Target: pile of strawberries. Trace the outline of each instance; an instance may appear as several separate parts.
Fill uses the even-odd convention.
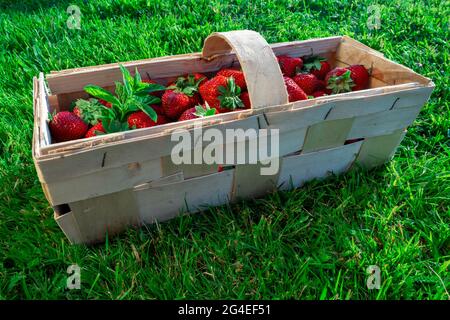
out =
[[[251,108],[245,77],[241,70],[226,68],[221,70],[210,79],[203,74],[197,73],[181,76],[174,82],[165,87],[150,79],[142,79],[137,69],[133,77],[125,67],[120,66],[123,77],[122,83],[116,82],[115,95],[98,86],[88,85],[84,90],[92,97],[87,100],[79,99],[72,104],[72,111],[62,111],[50,116],[49,127],[54,141],[59,142],[91,137],[116,132],[150,127],[171,122],[182,121],[228,112]],[[354,65],[344,68],[332,68],[328,60],[318,57],[297,58],[286,56],[277,56],[278,62],[283,75],[290,102],[334,94],[366,89],[370,78],[368,70],[363,65]]]

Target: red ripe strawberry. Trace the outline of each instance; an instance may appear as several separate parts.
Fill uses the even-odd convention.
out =
[[[236,85],[237,85],[242,89],[240,90],[245,90],[247,86],[246,83],[244,74],[242,71],[233,69],[222,69],[216,74],[219,75],[224,76],[228,78],[229,77],[233,77],[235,81]]]
[[[152,104],[151,106],[155,112],[159,115],[164,115],[164,110],[161,104]]]
[[[238,108],[243,108],[245,107],[243,103],[239,97],[241,92],[240,87],[235,84],[234,78],[231,77],[229,78],[219,75],[214,77],[200,86],[199,90],[203,100],[209,104],[211,108],[215,108],[221,113],[233,111]]]
[[[193,108],[188,109],[185,111],[183,113],[179,118],[178,121],[182,121],[194,119],[198,118],[199,117],[195,115],[196,110],[194,106]]]
[[[185,111],[180,117],[177,121],[183,121],[188,120],[205,117],[211,116],[219,113],[217,109],[208,107],[210,106],[206,102],[204,106],[198,105]]]
[[[169,118],[173,119],[177,119],[183,112],[191,107],[196,104],[199,100],[196,94],[191,97],[183,93],[172,90],[167,90],[162,97],[162,105],[164,112]]]
[[[303,66],[303,60],[300,58],[295,58],[283,55],[277,57],[278,62],[283,75],[286,76],[290,77],[294,75],[295,74],[297,69],[300,70]]]
[[[318,84],[318,79],[312,74],[305,73],[301,73],[301,74],[296,75],[293,79],[298,86],[308,95],[312,95],[312,93],[317,90],[316,89]]]
[[[327,85],[325,81],[323,80],[318,79],[316,83],[316,91],[325,91]]]
[[[351,71],[346,68],[337,67],[328,73],[324,81],[327,83],[327,89],[329,89],[335,94],[339,93],[350,92],[355,85],[351,77]]]
[[[130,129],[134,129],[133,128],[137,129],[155,126],[157,125],[164,124],[168,122],[166,117],[163,115],[159,115],[157,116],[157,120],[155,123],[145,112],[141,111],[137,111],[129,115],[127,119],[128,124]]]
[[[67,111],[62,111],[53,116],[49,124],[49,126],[52,136],[55,141],[60,142],[78,139],[84,137],[88,129],[88,125],[80,118],[71,112]]]
[[[305,60],[304,67],[305,70],[315,75],[318,79],[323,80],[324,80],[327,74],[331,70],[331,66],[327,60],[323,58],[319,57],[312,57]]]
[[[108,108],[111,108],[112,106],[112,104],[111,103],[106,101],[102,99],[98,99],[99,102]]]
[[[304,91],[296,84],[294,80],[288,77],[284,77],[284,80],[287,91],[289,98],[289,102],[292,102],[300,100],[306,100],[309,98],[308,97]]]
[[[104,130],[103,126],[101,122],[99,122],[88,130],[85,136],[85,138],[88,138],[93,137],[99,135],[99,133],[105,133],[105,128]]]
[[[198,92],[200,84],[205,82],[207,78],[201,74],[195,74],[193,75],[189,75],[185,77],[179,77],[174,84],[170,85],[162,96],[162,107],[166,116],[172,119],[178,119],[183,112],[199,103],[200,99]]]
[[[315,98],[323,96],[324,96],[328,95],[323,91],[317,91],[315,92],[311,95]]]
[[[321,66],[320,69],[315,69],[311,70],[311,73],[315,75],[317,78],[322,80],[325,79],[327,73],[331,70],[331,66],[328,61],[322,61],[320,62]]]
[[[194,73],[193,76],[194,77],[194,81],[198,82],[198,86],[199,86],[206,82],[208,79],[204,74],[198,73]],[[188,77],[188,75],[184,76],[187,77]]]
[[[243,92],[240,96],[240,98],[243,103],[245,107],[244,109],[250,109],[251,107],[250,99],[249,97],[249,93],[247,92]]]
[[[352,79],[355,86],[352,87],[352,91],[362,90],[367,88],[369,83],[369,80],[370,76],[366,68],[362,65],[351,65],[351,66],[347,68],[351,73],[351,79]]]

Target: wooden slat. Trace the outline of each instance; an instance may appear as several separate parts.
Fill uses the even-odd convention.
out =
[[[140,189],[135,191],[135,195],[137,200],[137,205],[139,209],[141,221],[148,223],[167,220],[176,216],[182,212],[195,212],[206,209],[211,206],[215,206],[227,203],[230,199],[234,170],[230,169],[222,172],[200,177],[185,180],[185,181],[165,185],[148,189]]]
[[[39,85],[37,77],[33,77],[33,114],[34,118],[33,127],[32,150],[33,161],[34,160],[40,155],[39,128]]]
[[[376,113],[356,118],[350,131],[347,138],[348,139],[367,138],[382,135],[386,135],[407,127],[413,122],[419,113],[423,105],[417,105],[417,106],[406,108],[400,108]]]
[[[269,124],[269,129],[278,129],[279,131],[280,157],[302,149],[308,128],[312,125],[321,122],[329,111],[330,107],[321,105],[302,109],[279,112],[272,112],[265,115]]]
[[[131,163],[130,164],[98,171],[94,173],[87,174],[47,183],[43,183],[43,187],[47,190],[48,200],[52,205],[56,205],[84,200],[112,193],[131,188],[138,185],[151,181],[160,179],[163,175],[159,158],[147,161]]]
[[[122,231],[128,226],[139,226],[141,223],[139,211],[133,190],[125,190],[125,191],[114,193],[101,197],[97,197],[82,201],[69,203],[72,212],[61,216],[60,219],[68,215],[72,215],[80,232],[83,242],[92,243],[104,240],[107,232],[110,237]],[[71,221],[72,225],[75,222]]]
[[[301,57],[305,56],[314,55],[324,56],[328,54],[336,52],[337,48],[341,42],[342,36],[334,36],[336,37],[319,38],[300,41],[278,43],[270,44],[276,56],[277,55],[286,55],[294,57]]]
[[[247,164],[237,165],[235,169],[235,174],[233,184],[232,199],[233,201],[247,198],[256,198],[261,197],[275,190],[277,186],[278,176],[279,171],[273,175],[261,175],[261,169],[265,166],[259,163],[257,164]],[[274,161],[280,162],[280,159],[274,159]]]
[[[227,202],[230,197],[233,175],[233,170],[228,170],[223,172],[184,181],[168,183],[146,187],[142,186],[137,188],[123,191],[72,203],[68,203],[72,211],[60,216],[55,216],[56,221],[72,243],[95,243],[104,240],[106,235],[112,236],[123,231],[129,226],[139,226],[143,223],[152,223],[158,221],[163,221],[174,217],[188,208],[191,213],[207,208],[207,205],[216,206]]]
[[[58,225],[63,231],[66,236],[72,244],[79,244],[87,242],[83,236],[77,222],[76,213],[72,212],[68,212],[63,215],[57,215],[55,212],[54,218]]]
[[[395,152],[398,146],[401,142],[406,134],[406,130],[402,129],[393,132],[392,134],[372,137],[365,139],[363,143],[360,151],[356,160],[358,164],[368,169],[372,168],[376,166],[381,165],[387,162],[391,159]]]
[[[283,158],[278,184],[282,190],[286,190],[292,187],[300,187],[306,182],[313,179],[327,177],[330,173],[339,174],[348,170],[354,161],[360,149],[362,142],[354,143],[331,149],[304,154],[289,156]]]
[[[302,150],[303,153],[307,153],[314,152],[319,150],[328,149],[336,147],[342,146],[347,138],[348,134],[352,128],[354,118],[345,118],[347,119],[329,120],[323,121],[314,125],[310,126],[307,132]]]
[[[355,97],[351,99],[337,99],[329,103],[332,109],[326,118],[330,120],[337,119],[342,119],[352,117],[358,117],[369,114],[399,108],[408,108],[420,104],[425,104],[432,90],[432,87],[416,87],[411,89],[407,89],[397,92],[388,92],[373,96],[369,96],[358,98]]]
[[[39,109],[38,111],[39,115],[39,125],[40,145],[41,147],[49,145],[52,143],[51,137],[47,121],[48,121],[48,115],[50,111],[48,100],[48,94],[43,73],[40,72],[38,86],[39,84],[39,105],[38,103]]]
[[[212,165],[204,164],[185,164],[175,165],[172,160],[170,156],[161,157],[162,176],[168,176],[179,172],[183,173],[184,178],[188,179],[189,178],[197,177],[218,172],[218,164],[210,164]]]

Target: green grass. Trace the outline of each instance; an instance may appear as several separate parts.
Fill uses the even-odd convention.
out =
[[[87,1],[0,1],[0,299],[106,299],[234,298],[241,299],[326,299],[449,299],[450,229],[450,168],[449,51],[450,5],[444,1],[378,1],[381,11],[381,30],[367,29],[367,8],[373,1],[223,1]],[[393,160],[385,166],[368,172],[357,170],[343,176],[309,184],[301,189],[273,194],[264,199],[215,208],[205,213],[181,217],[166,223],[129,231],[101,245],[91,247],[70,245],[55,223],[38,181],[31,156],[32,121],[32,79],[38,72],[199,51],[204,38],[213,31],[225,31],[235,29],[252,29],[258,31],[270,42],[277,42],[347,34],[382,52],[387,56],[434,80],[436,87],[430,100],[412,126]],[[82,290],[66,290],[66,267],[75,263],[81,266]],[[82,11],[81,30],[69,30],[66,26],[68,4],[77,4]],[[368,290],[366,268],[370,265],[381,266],[381,290]]]

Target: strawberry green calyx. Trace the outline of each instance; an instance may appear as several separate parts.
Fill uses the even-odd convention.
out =
[[[202,77],[198,79],[193,75],[189,75],[186,77],[179,77],[174,84],[168,87],[167,89],[173,90],[178,93],[183,93],[190,97],[191,97],[196,93],[198,92],[199,85],[207,78],[203,77]]]
[[[205,101],[205,106],[198,105],[195,107],[195,111],[194,115],[195,115],[198,117],[206,117],[215,115],[217,112],[218,111],[214,108],[210,108],[209,104],[206,102]]]
[[[107,108],[96,99],[91,99],[87,100],[83,99],[78,99],[75,103],[72,111],[83,120],[86,124],[94,125],[98,123],[99,121],[107,112],[103,109]]]
[[[321,69],[321,62],[326,61],[328,61],[324,58],[316,56],[312,56],[307,58],[304,63],[304,69],[309,72],[314,69],[319,70]]]
[[[220,107],[223,108],[234,110],[238,108],[244,108],[245,106],[240,98],[241,90],[239,86],[237,86],[233,77],[229,77],[227,81],[227,87],[221,86],[218,88],[219,94],[218,99],[220,102]]]
[[[352,71],[348,70],[346,72],[339,76],[331,76],[328,81],[328,84],[327,89],[331,89],[334,94],[349,92],[352,91],[351,87],[355,86],[355,85],[351,77],[351,72]]]

